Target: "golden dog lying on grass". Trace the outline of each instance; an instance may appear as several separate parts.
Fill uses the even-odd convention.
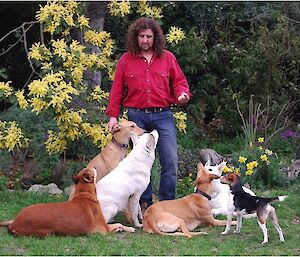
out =
[[[103,216],[96,194],[96,180],[97,172],[95,168],[90,169],[85,168],[76,175],[72,176],[75,183],[75,189],[74,198],[70,201],[59,203],[55,203],[37,204],[31,205],[21,210],[14,220],[0,222],[0,226],[8,226],[8,231],[19,236],[32,236],[43,237],[54,234],[56,235],[73,236],[90,233],[100,233],[105,234],[109,232],[125,231],[130,232],[135,232],[134,228],[124,226],[118,223],[114,224],[107,224]]]
[[[197,187],[196,192],[185,197],[173,200],[166,200],[157,202],[150,206],[145,212],[143,221],[144,231],[151,233],[156,233],[162,235],[176,235],[192,237],[192,235],[207,234],[202,232],[190,232],[202,224],[212,226],[226,226],[226,221],[215,219],[212,214],[211,208],[209,204],[210,197],[209,195],[212,187],[211,183],[213,179],[217,179],[220,177],[213,174],[209,174],[205,167],[199,162],[197,166],[198,173],[197,174],[197,178],[193,184]]]

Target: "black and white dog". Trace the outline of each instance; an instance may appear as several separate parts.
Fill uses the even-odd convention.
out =
[[[241,226],[242,220],[242,215],[256,212],[257,216],[258,223],[263,232],[264,238],[261,244],[264,244],[268,242],[268,233],[266,225],[266,220],[270,217],[274,226],[278,232],[280,241],[284,242],[284,238],[282,230],[278,223],[275,208],[270,203],[276,200],[283,201],[287,196],[281,196],[270,198],[264,198],[250,195],[244,191],[241,185],[240,177],[236,174],[232,173],[229,173],[225,176],[221,177],[221,183],[228,184],[230,187],[231,193],[233,194],[234,208],[228,211],[227,216],[227,223],[225,231],[221,234],[229,234],[230,230],[232,219],[233,212],[236,211],[237,215],[237,223],[235,233],[240,233]]]

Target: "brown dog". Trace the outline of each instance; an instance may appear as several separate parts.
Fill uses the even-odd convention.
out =
[[[96,168],[98,172],[96,182],[97,182],[106,175],[117,166],[122,159],[124,159],[127,153],[127,148],[132,133],[133,134],[138,135],[142,135],[145,131],[137,126],[133,121],[122,120],[112,132],[113,136],[112,140],[108,143],[106,147],[88,163],[87,168]],[[69,201],[73,198],[74,193],[74,189],[70,192]]]
[[[96,194],[96,189],[95,185],[97,172],[95,168],[91,169],[84,168],[77,175],[73,175],[73,179],[76,184],[74,198],[70,201],[59,203],[35,204],[22,209],[20,213],[16,216],[15,220],[0,222],[0,226],[8,226],[8,231],[19,236],[32,236],[43,237],[54,234],[56,235],[73,236],[90,233],[100,233],[105,234],[109,232],[125,231],[130,232],[135,232],[134,228],[124,226],[118,223],[114,224],[106,224]]]
[[[183,235],[190,238],[192,235],[207,234],[202,232],[189,232],[193,230],[201,224],[204,224],[210,226],[226,226],[226,221],[214,219],[209,202],[210,197],[209,195],[211,188],[211,181],[220,177],[213,174],[209,174],[205,167],[199,162],[197,166],[198,173],[197,174],[197,178],[194,183],[197,188],[196,192],[185,197],[173,200],[168,200],[156,202],[148,208],[144,214],[143,224],[144,226],[144,231],[151,233],[156,233],[162,235]],[[175,232],[180,231],[182,232]]]

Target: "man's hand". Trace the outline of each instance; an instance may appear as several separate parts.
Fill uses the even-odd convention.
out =
[[[186,93],[185,92],[181,93],[181,94],[178,98],[178,102],[181,104],[186,104],[190,99],[189,95]]]
[[[112,134],[113,129],[117,126],[118,122],[116,117],[110,117],[109,123],[108,124],[109,130]]]

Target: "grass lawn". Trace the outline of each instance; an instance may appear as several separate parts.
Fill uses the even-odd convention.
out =
[[[300,225],[299,221],[300,217],[300,184],[298,183],[286,188],[262,191],[256,193],[260,196],[267,196],[288,195],[289,197],[283,202],[273,204],[276,208],[279,221],[284,233],[286,241],[282,244],[275,229],[270,222],[268,223],[269,233],[269,243],[263,246],[260,244],[263,238],[262,233],[257,223],[256,219],[243,219],[243,226],[240,235],[233,234],[227,235],[220,235],[224,228],[220,227],[213,228],[201,227],[197,229],[208,233],[208,235],[196,236],[191,239],[183,237],[172,237],[153,235],[145,233],[139,228],[133,235],[123,232],[115,234],[103,235],[90,235],[74,237],[68,237],[52,236],[45,239],[32,238],[28,237],[16,237],[7,233],[6,228],[0,228],[0,255],[73,255],[71,256],[80,255],[111,255],[166,255],[170,256],[175,255],[249,255],[254,256],[271,255],[276,256],[281,255],[300,256]],[[0,191],[0,220],[4,220],[13,219],[20,209],[31,204],[43,202],[64,201],[67,197],[61,196],[40,195],[21,191]],[[122,216],[118,215],[115,220],[126,224]]]

